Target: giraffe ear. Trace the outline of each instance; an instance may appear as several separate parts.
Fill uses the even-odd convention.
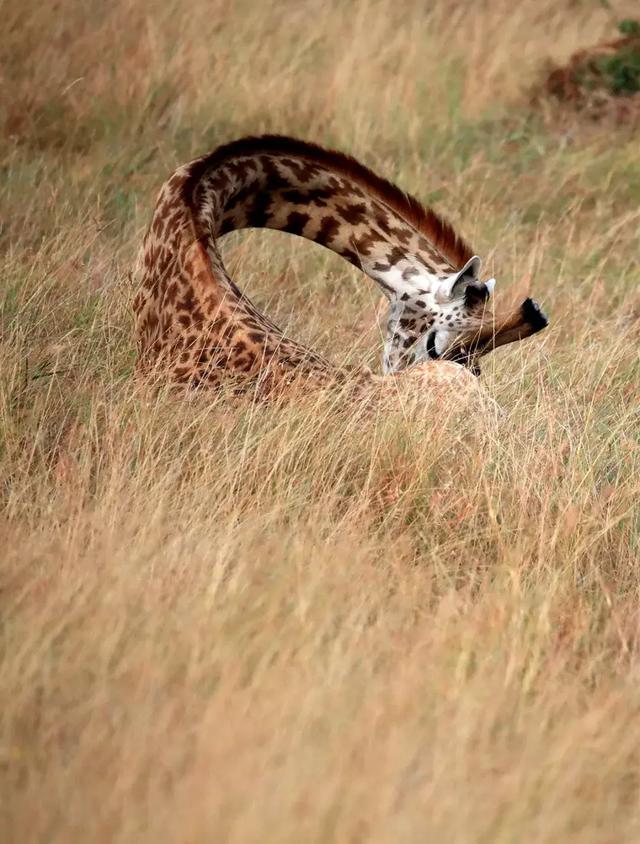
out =
[[[481,263],[481,259],[477,256],[473,256],[455,276],[451,289],[451,294],[452,298],[459,298],[463,296],[467,288],[470,284],[477,283],[480,277]]]

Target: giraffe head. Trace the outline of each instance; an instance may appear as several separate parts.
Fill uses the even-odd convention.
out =
[[[442,359],[462,363],[479,375],[477,359],[498,346],[529,336],[547,326],[547,319],[534,301],[528,299],[515,311],[497,318],[489,306],[496,280],[480,281],[481,259],[474,255],[460,270],[448,275],[435,275],[419,263],[397,269],[394,277],[381,279],[390,301],[383,360],[384,373],[398,372],[414,364],[434,359]]]

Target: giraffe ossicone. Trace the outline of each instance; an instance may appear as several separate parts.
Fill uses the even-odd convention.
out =
[[[231,374],[246,383],[256,379],[272,385],[298,378],[323,385],[353,379],[353,372],[332,364],[321,355],[286,336],[234,283],[223,264],[218,240],[232,230],[254,227],[278,229],[306,238],[328,248],[356,266],[377,283],[389,301],[382,369],[388,375],[400,373],[416,364],[429,362],[434,381],[453,377],[452,361],[477,372],[477,359],[498,346],[528,337],[546,326],[547,319],[531,299],[500,315],[488,307],[496,279],[481,280],[481,261],[451,226],[432,210],[347,155],[288,137],[266,136],[233,141],[177,169],[163,185],[141,250],[138,268],[140,283],[135,302],[139,372],[157,369],[173,381],[194,386],[218,386]],[[360,381],[381,379],[363,367]]]

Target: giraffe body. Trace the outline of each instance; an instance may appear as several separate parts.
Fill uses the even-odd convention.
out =
[[[139,260],[140,285],[134,304],[137,326],[138,370],[159,370],[175,382],[197,386],[215,386],[231,376],[243,384],[253,380],[268,388],[300,378],[321,385],[353,379],[355,374],[337,366],[287,336],[244,295],[227,273],[217,242],[228,231],[251,227],[273,228],[304,237],[335,251],[378,283],[390,302],[383,362],[385,373],[397,373],[412,364],[442,358],[474,365],[477,357],[498,345],[530,335],[546,325],[546,320],[530,299],[499,323],[485,315],[491,284],[479,281],[480,261],[444,220],[405,193],[346,155],[290,138],[269,136],[240,139],[177,169],[161,189]],[[379,378],[363,368],[354,379],[366,382]]]

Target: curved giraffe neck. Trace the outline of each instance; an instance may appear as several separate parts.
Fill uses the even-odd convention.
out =
[[[389,182],[381,178],[349,156],[308,143],[278,136],[265,136],[233,142],[192,163],[181,194],[194,215],[199,231],[214,239],[230,231],[251,227],[270,228],[295,234],[325,246],[362,270],[379,284],[387,295],[402,294],[402,287],[396,281],[407,281],[420,265],[429,274],[441,277],[460,269],[474,253],[443,219]]]

